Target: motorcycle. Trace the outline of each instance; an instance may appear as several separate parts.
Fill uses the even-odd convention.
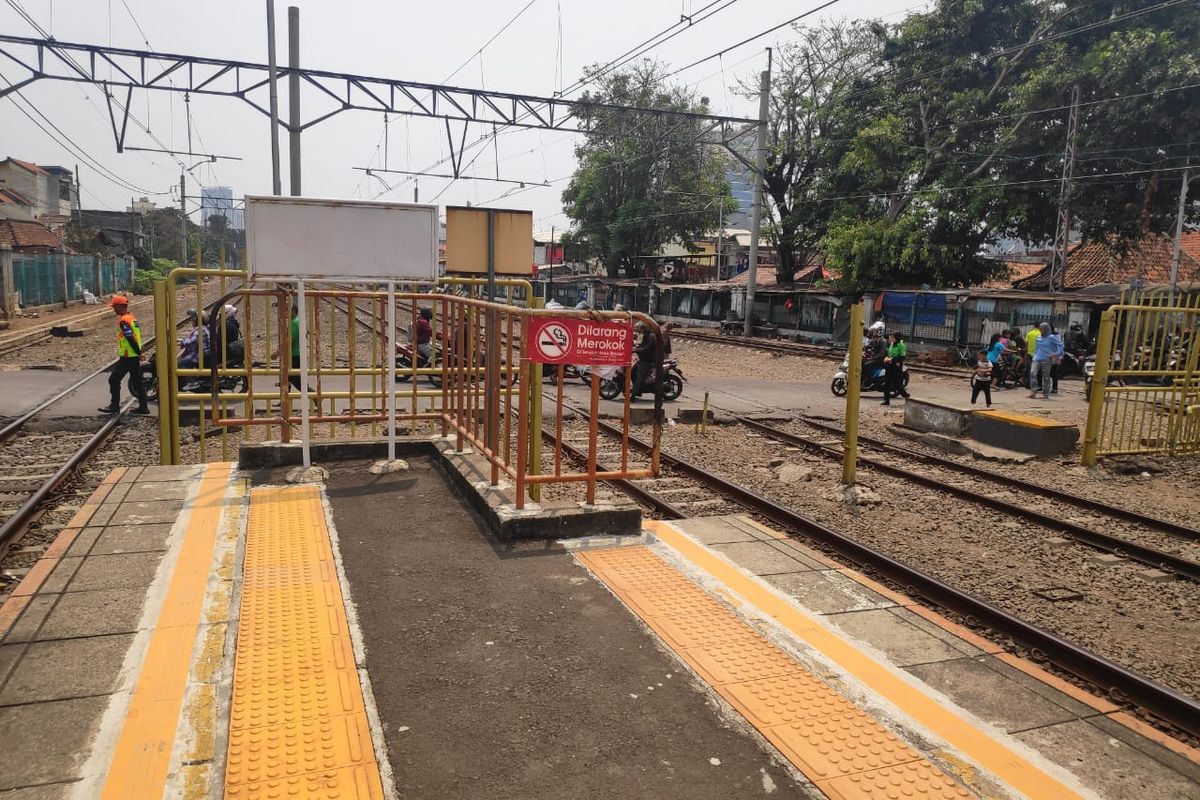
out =
[[[418,351],[411,342],[403,342],[397,345],[396,367],[397,371],[395,378],[396,382],[401,383],[408,382],[412,376],[409,371],[413,368],[413,357],[415,352],[417,356],[416,363],[417,368],[440,367],[440,350],[435,346],[433,364],[430,363],[430,359]],[[430,374],[425,376],[434,387],[440,388],[442,384],[442,376],[435,374]]]
[[[1085,399],[1090,401],[1092,391],[1096,360],[1096,356],[1093,352],[1084,360],[1083,367],[1083,372],[1085,383]],[[1121,360],[1121,355],[1120,351],[1113,351],[1113,362],[1114,368],[1120,368]],[[1110,382],[1115,380],[1119,385],[1124,385],[1122,381],[1109,378]]]
[[[148,360],[142,363],[140,369],[144,388],[149,401],[157,401],[160,395],[156,363],[157,351],[149,356]],[[244,345],[242,340],[231,342],[226,346],[226,367],[232,369],[240,369],[244,367]],[[244,393],[247,389],[248,384],[246,376],[219,375],[218,380],[218,391]],[[179,379],[179,391],[191,393],[208,393],[211,387],[210,378],[200,376]],[[210,365],[206,357],[206,366]]]
[[[886,387],[886,368],[881,364],[870,366],[864,363],[862,377],[860,383],[860,391],[867,392],[883,392]],[[849,362],[847,357],[842,362],[831,383],[831,392],[838,397],[844,397],[848,391]],[[901,366],[902,373],[901,380],[903,389],[907,389],[910,378],[906,364]]]
[[[663,360],[662,391],[662,396],[665,401],[675,401],[682,393],[685,379],[676,359],[667,358]],[[625,383],[625,370],[621,368],[596,370],[596,376],[601,380],[599,392],[602,398],[606,400],[614,400],[622,394]],[[656,378],[655,374],[652,370],[644,386],[648,389],[654,386]]]

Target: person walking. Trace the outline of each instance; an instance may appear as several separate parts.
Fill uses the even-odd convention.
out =
[[[299,392],[301,388],[300,361],[301,347],[299,324],[299,304],[293,303],[291,307],[291,314],[289,327],[290,349],[290,369],[288,375],[288,383]],[[270,357],[274,358],[280,355],[278,348]]]
[[[1040,333],[1032,359],[1029,380],[1030,391],[1029,398],[1036,398],[1039,386],[1044,398],[1049,400],[1051,395],[1051,370],[1055,362],[1062,357],[1062,346],[1061,341],[1057,335],[1051,333],[1051,329],[1049,323],[1043,323],[1039,326]]]
[[[980,350],[977,355],[977,360],[971,380],[972,387],[971,404],[975,404],[980,393],[984,394],[987,407],[992,407],[991,391],[992,371],[992,364],[988,357],[988,350]]]
[[[121,381],[127,374],[129,389],[139,404],[132,413],[147,416],[150,412],[141,373],[142,340],[140,326],[133,314],[128,311],[128,299],[122,295],[114,295],[109,303],[117,319],[117,360],[113,367],[109,377],[110,401],[109,405],[98,409],[102,414],[114,415],[120,412]]]
[[[889,344],[887,354],[884,359],[886,376],[883,405],[890,405],[890,398],[896,396],[902,396],[906,398],[910,396],[903,384],[903,366],[907,351],[902,335],[898,332],[891,332],[888,337]]]

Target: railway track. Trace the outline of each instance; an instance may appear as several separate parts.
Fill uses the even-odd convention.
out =
[[[5,556],[14,543],[18,542],[47,509],[48,503],[78,476],[85,465],[115,433],[122,417],[135,403],[131,400],[125,403],[120,414],[111,416],[92,431],[76,433],[66,432],[41,433],[27,430],[28,423],[89,381],[108,371],[116,364],[115,359],[90,373],[0,428],[0,559]],[[144,340],[143,353],[154,346],[157,337],[151,336]],[[215,301],[207,307],[211,311],[216,305]]]
[[[1086,524],[1050,510],[1039,510],[1028,504],[1031,497],[1040,499],[1040,487],[1021,484],[1018,491],[1013,491],[1012,480],[988,472],[959,470],[957,462],[946,460],[918,459],[935,469],[982,478],[1005,490],[999,495],[981,491],[977,485],[963,487],[945,476],[914,471],[909,464],[898,463],[888,459],[895,457],[911,461],[915,457],[902,448],[892,447],[875,456],[864,455],[860,449],[858,463],[873,470],[946,494],[1043,527],[1050,531],[1063,533],[1080,543],[1101,551],[1120,555],[1151,567],[1165,569],[1190,580],[1200,581],[1200,563],[1174,552],[1170,552],[1100,530],[1095,524]],[[757,420],[739,418],[738,422],[749,429],[778,442],[797,447],[838,462],[844,457],[841,445],[816,440],[773,427]],[[1130,512],[1145,528],[1181,529],[1192,534],[1193,539],[1200,536],[1199,532]],[[1071,509],[1084,509],[1085,499],[1059,492],[1061,502],[1069,499]],[[1170,546],[1180,541],[1171,534],[1160,534]],[[1108,516],[1108,525],[1121,525]],[[1155,536],[1144,532],[1143,538]]]
[[[671,338],[734,346],[774,353],[821,358],[839,362],[845,358],[845,349],[828,346],[730,336],[726,336],[674,329],[671,333]],[[968,374],[965,370],[921,364],[909,360],[906,365],[909,371],[955,378],[965,378]]]
[[[709,499],[703,515],[748,512],[775,525],[787,534],[814,542],[847,561],[885,578],[911,595],[985,626],[1097,689],[1103,695],[1111,696],[1147,711],[1159,720],[1192,736],[1200,735],[1200,702],[1008,612],[995,605],[800,514],[755,491],[713,473],[692,462],[661,451],[662,477],[636,481],[619,480],[607,482],[665,520],[697,516],[697,502],[685,498],[704,495]],[[587,454],[572,445],[564,434],[563,449],[569,457],[586,460]],[[609,439],[620,440],[621,430],[600,421],[597,429]],[[631,435],[628,440],[634,449],[648,454],[651,445]],[[553,444],[554,436],[546,431],[542,435]],[[600,469],[608,468],[601,455]]]

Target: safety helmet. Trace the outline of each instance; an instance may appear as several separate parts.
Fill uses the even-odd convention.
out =
[[[124,306],[128,306],[129,302],[127,297],[124,295],[116,294],[111,297],[110,304],[111,307]]]

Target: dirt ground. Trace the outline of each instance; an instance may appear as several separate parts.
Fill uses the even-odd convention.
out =
[[[647,798],[805,798],[814,796],[747,734],[717,712],[714,701],[605,588],[595,581],[563,550],[542,545],[510,550],[490,538],[426,459],[415,459],[408,473],[368,477],[365,463],[333,466],[327,488],[344,563],[366,648],[366,658],[398,788],[405,798]]]

